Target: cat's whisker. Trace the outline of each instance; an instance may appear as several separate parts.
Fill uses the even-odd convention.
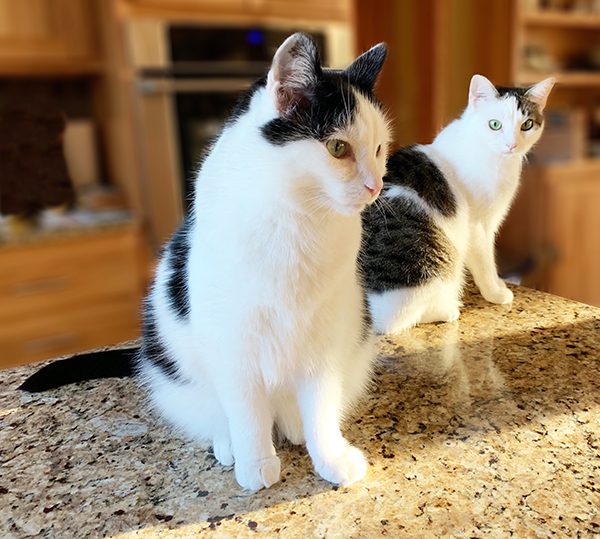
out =
[[[384,226],[389,237],[388,221],[387,220],[385,209],[383,206],[383,201],[379,199],[378,198],[375,202],[375,206],[381,215],[383,219],[384,223]]]

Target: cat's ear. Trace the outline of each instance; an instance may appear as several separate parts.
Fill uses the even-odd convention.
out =
[[[345,71],[351,82],[367,92],[372,92],[376,81],[387,55],[387,48],[385,44],[379,43],[358,57]]]
[[[545,108],[548,97],[556,81],[555,77],[549,77],[536,84],[529,89],[526,93],[526,97],[532,102],[538,106],[540,113]]]
[[[296,109],[304,107],[310,103],[321,71],[319,54],[314,42],[308,35],[301,33],[295,33],[286,39],[275,53],[267,80],[267,91],[272,98],[279,114],[284,117],[291,115]]]
[[[494,85],[485,77],[476,73],[471,79],[469,91],[469,105],[473,106],[479,103],[477,102],[490,100],[499,96],[498,92]]]

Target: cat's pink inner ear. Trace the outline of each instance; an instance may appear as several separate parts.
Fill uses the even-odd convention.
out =
[[[272,99],[279,114],[283,116],[289,115],[295,108],[304,106],[310,98],[317,81],[318,72],[320,68],[318,54],[315,44],[307,35],[296,33],[286,39],[275,53],[267,81],[267,90]]]
[[[469,105],[475,105],[480,101],[489,100],[498,96],[498,93],[494,85],[484,76],[476,74],[472,77],[469,90]]]
[[[549,95],[556,81],[555,77],[549,77],[536,84],[528,90],[526,95],[532,102],[536,103],[541,111],[545,108]]]

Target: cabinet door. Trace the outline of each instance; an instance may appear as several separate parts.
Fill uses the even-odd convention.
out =
[[[64,62],[87,59],[93,57],[95,52],[94,27],[91,14],[91,2],[83,0],[0,0],[0,66],[15,63],[23,62],[43,66],[44,62]]]
[[[292,20],[312,20],[349,22],[351,15],[351,2],[348,0],[248,0],[259,13],[271,17],[279,17]]]
[[[125,226],[111,229],[86,232],[20,244],[0,246],[0,369],[73,352],[78,352],[135,338],[139,335],[139,311],[144,282],[145,261],[141,234],[136,226]]]
[[[556,252],[556,261],[548,267],[546,274],[546,289],[553,293],[600,307],[600,166],[596,165],[592,167],[583,167],[579,170],[550,173],[544,179],[544,243]]]
[[[139,14],[148,14],[185,12],[191,15],[236,15],[253,17],[258,16],[293,21],[341,21],[346,22],[350,21],[351,5],[350,0],[121,0],[126,7]]]
[[[181,12],[205,14],[209,15],[216,14],[245,14],[248,10],[247,0],[124,0],[127,7],[142,14],[146,13],[151,14],[158,14],[167,12],[174,13]]]

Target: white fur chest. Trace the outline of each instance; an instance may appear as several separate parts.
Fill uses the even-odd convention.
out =
[[[485,220],[499,212],[504,212],[510,203],[518,187],[521,170],[521,157],[508,159],[504,158],[489,159],[474,169],[464,171],[461,180],[467,188],[471,218],[478,221]]]
[[[271,386],[293,378],[300,370],[312,370],[316,362],[326,360],[327,353],[340,337],[337,326],[342,319],[348,328],[348,310],[356,319],[356,330],[359,331],[361,295],[356,276],[355,262],[360,242],[360,220],[359,216],[345,217],[332,214],[304,219],[273,207],[251,223],[242,221],[222,228],[221,244],[202,230],[202,219],[197,223],[190,262],[190,293],[194,331],[209,331],[228,347],[230,343],[241,343],[241,348],[231,353],[243,354],[247,359],[245,366],[263,377]],[[209,265],[201,253],[214,252]]]

